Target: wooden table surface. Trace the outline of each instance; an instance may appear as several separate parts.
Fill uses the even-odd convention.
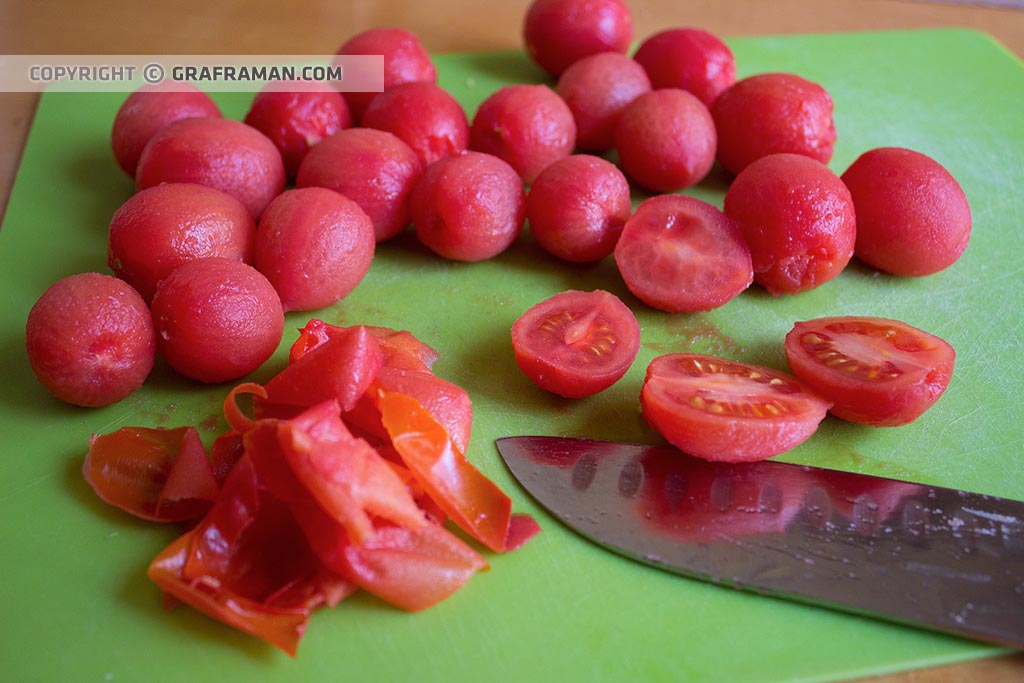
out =
[[[11,54],[330,54],[353,33],[377,26],[401,26],[417,33],[428,50],[435,52],[521,48],[521,23],[530,0],[315,0],[303,3],[274,0],[184,0],[155,3],[136,0],[0,0],[0,51]],[[628,0],[634,19],[634,34],[637,39],[671,26],[696,26],[723,36],[958,26],[986,30],[1019,56],[1024,57],[1024,0],[991,0],[987,3],[930,2],[909,0]],[[1007,683],[1024,681],[1024,653],[955,665],[867,679],[861,683]],[[35,94],[0,92],[0,215],[4,213],[37,101]]]

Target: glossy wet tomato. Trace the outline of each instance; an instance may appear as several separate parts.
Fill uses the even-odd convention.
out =
[[[698,354],[681,353],[659,356],[649,365],[641,394],[641,405],[645,419],[674,446],[691,455],[709,460],[741,462],[761,460],[775,456],[799,445],[814,433],[831,404],[811,391],[795,377],[774,369]]]
[[[173,122],[156,133],[143,150],[136,173],[136,189],[140,190],[167,182],[196,183],[220,190],[233,196],[246,206],[253,218],[258,219],[267,205],[284,187],[286,180],[284,165],[279,151],[272,141],[259,131],[239,121],[219,118],[188,118]]]
[[[675,87],[653,91],[640,95],[622,111],[615,129],[615,143],[620,165],[627,177],[645,187],[658,192],[668,192],[686,188],[702,180],[714,164],[717,136],[714,122],[706,106],[693,94]]]
[[[221,111],[209,96],[198,88],[182,82],[175,82],[175,91],[161,90],[162,84],[144,86],[127,97],[115,117],[111,132],[111,146],[115,159],[126,173],[134,178],[139,159],[147,143],[160,129],[179,119],[197,117],[221,117]]]
[[[372,220],[377,243],[390,238],[407,228],[410,218],[408,206],[409,194],[423,172],[423,162],[407,144],[391,133],[369,128],[352,128],[343,130],[324,139],[310,150],[300,166],[296,179],[296,187],[301,188],[314,186],[328,188],[344,195],[360,206]]]
[[[890,147],[871,150],[860,156],[841,177],[849,189],[856,209],[857,223],[856,256],[870,265],[895,275],[922,276],[943,270],[958,260],[968,245],[972,227],[972,216],[966,195],[956,179],[937,161],[921,153],[907,149]]]
[[[799,154],[774,154],[759,159],[744,169],[731,184],[724,201],[724,212],[737,223],[751,253],[755,280],[773,294],[795,294],[815,288],[837,277],[852,259],[856,237],[856,219],[853,201],[849,191],[839,178],[824,164]]]
[[[375,28],[360,33],[347,40],[338,50],[338,55],[383,55],[384,78],[383,83],[385,89],[404,83],[424,81],[437,82],[437,71],[427,52],[416,34],[402,28]],[[370,92],[345,92],[344,96],[354,120],[359,123],[365,110],[378,93]]]
[[[109,225],[107,263],[114,273],[137,289],[147,302],[151,300],[159,282],[178,266],[190,260],[216,256],[251,262],[256,231],[256,224],[246,207],[234,197],[222,191],[193,183],[163,183],[134,194],[116,211]]]
[[[428,167],[411,193],[409,205],[416,234],[420,242],[437,254],[448,259],[471,262],[486,260],[506,250],[520,234],[525,219],[526,195],[521,179],[508,163],[493,155],[471,151],[443,158]]]
[[[719,139],[717,157],[722,166],[735,175],[754,161],[769,154],[784,153],[802,154],[826,164],[832,158],[836,137],[831,96],[822,86],[794,74],[782,73],[757,74],[736,82],[716,98],[711,108]]]
[[[510,164],[526,183],[531,183],[543,169],[555,161],[572,153],[576,142],[576,127],[572,112],[564,100],[550,88],[544,85],[517,84],[503,87],[482,102],[474,116],[470,131],[470,146],[473,150],[494,155]]]
[[[629,184],[622,172],[611,162],[596,156],[579,154],[566,157],[551,164],[536,178],[527,197],[526,209],[531,233],[542,248],[559,258],[572,262],[591,262],[600,260],[612,253],[623,227],[633,211]]]
[[[691,92],[709,107],[718,96],[736,81],[736,65],[734,57],[729,47],[716,36],[706,31],[694,28],[675,28],[662,31],[647,38],[636,51],[634,58],[646,71],[654,88],[679,88]]]
[[[523,35],[526,49],[535,62],[554,76],[558,76],[569,66],[580,59],[595,54],[607,52],[626,53],[631,42],[633,29],[631,12],[623,0],[533,0],[524,19]]]
[[[635,317],[626,305],[613,294],[600,290],[588,292],[568,290],[539,303],[527,310],[512,326],[512,343],[517,363],[522,371],[541,388],[567,398],[578,398],[593,395],[609,387],[622,377],[635,359],[639,349],[640,329]]]
[[[153,322],[145,301],[130,285],[115,277],[96,273],[83,273],[66,277],[53,284],[41,295],[28,314],[25,331],[26,352],[33,372],[50,393],[65,402],[88,407],[106,406],[121,400],[142,386],[154,366],[156,343]]]
[[[364,113],[362,126],[391,132],[412,148],[426,166],[443,157],[454,155],[466,150],[469,144],[469,124],[463,108],[454,97],[435,83],[421,81],[396,85],[375,97]]]
[[[256,369],[275,351],[283,336],[284,315],[279,296],[269,281],[253,267],[238,261],[221,258],[202,258],[180,265],[158,285],[151,307],[153,321],[157,334],[157,351],[173,368],[186,377],[206,383],[222,382],[238,378]]]
[[[271,202],[260,221],[255,240],[254,265],[274,286],[286,311],[322,308],[343,299],[360,283],[369,270],[375,250],[375,234],[372,221],[355,201],[335,191],[318,187],[306,187],[285,191]]]
[[[833,405],[830,412],[843,419],[876,426],[896,426],[912,422],[934,404],[947,388],[954,369],[955,351],[945,340],[899,321],[872,317],[829,317],[797,323],[786,337],[785,348],[790,367],[797,376]]]
[[[708,310],[723,305],[748,287],[753,277],[750,253],[735,222],[715,207],[694,197],[673,194],[654,197],[641,203],[626,224],[615,248],[615,260],[620,273],[630,291],[649,306],[671,312],[686,312]]]
[[[556,91],[566,102],[572,112],[577,128],[577,146],[583,150],[599,152],[613,147],[615,127],[623,109],[637,97],[651,90],[651,83],[642,66],[625,55],[615,52],[603,52],[579,60],[564,71],[558,80]]]
[[[308,81],[288,82],[275,81],[269,84],[255,96],[244,121],[267,136],[280,151],[288,178],[294,177],[302,160],[311,147],[324,138],[340,130],[351,126],[351,115],[341,93],[326,84]]]

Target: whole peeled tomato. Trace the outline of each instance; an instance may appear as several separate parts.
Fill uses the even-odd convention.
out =
[[[418,81],[437,82],[437,71],[427,52],[416,35],[408,30],[397,28],[375,28],[360,33],[347,40],[338,50],[337,55],[383,55],[383,66],[384,70],[383,85],[385,90],[398,84]],[[345,92],[344,96],[355,122],[360,123],[365,110],[377,94],[373,92]]]
[[[272,82],[256,95],[243,122],[265,134],[274,144],[281,154],[287,176],[293,179],[300,163],[310,148],[326,137],[352,125],[351,116],[342,94],[325,83],[311,82]]]
[[[549,165],[534,181],[527,197],[527,215],[531,233],[543,249],[559,258],[572,262],[592,262],[610,255],[632,210],[630,187],[625,177],[613,163],[599,157],[588,155],[571,155]]]
[[[218,256],[246,262],[251,261],[256,224],[246,207],[230,195],[210,187],[189,183],[165,183],[141,191],[132,196],[115,212],[108,230],[108,265],[115,274],[133,286],[147,302],[151,300],[159,282],[182,263],[199,258]]]
[[[339,132],[325,139],[310,150],[300,167],[296,179],[298,188],[315,186],[327,188],[343,194],[356,202],[372,220],[378,242],[391,238],[406,228],[409,222],[408,196],[423,170],[423,163],[413,150],[392,133],[368,128],[351,128]]]
[[[719,141],[717,157],[722,166],[731,173],[737,174],[754,161],[769,154],[782,153],[801,154],[826,164],[832,157],[836,138],[831,97],[821,85],[790,73],[769,73],[752,76],[737,82],[716,98],[710,109],[717,129]]]
[[[176,83],[173,92],[161,84],[145,85],[127,97],[115,116],[111,132],[111,147],[117,163],[131,177],[135,177],[138,162],[147,143],[160,129],[179,119],[197,117],[220,117],[221,113],[218,107],[208,95],[198,88],[186,83]]]
[[[841,177],[850,192],[856,209],[857,227],[855,256],[874,267],[895,275],[922,276],[943,270],[958,260],[968,245],[972,229],[971,210],[965,193],[954,177],[938,162],[924,154],[909,149],[889,147],[871,150],[860,156]]]
[[[561,75],[557,84],[556,91],[565,101],[573,115],[577,131],[577,145],[580,149],[590,151],[603,151],[614,146],[615,127],[623,109],[639,96],[651,90],[651,83],[644,69],[635,61],[622,54],[614,52],[606,52],[583,58],[568,67]]]
[[[720,94],[736,81],[736,63],[732,52],[724,42],[712,33],[697,28],[675,28],[662,31],[651,36],[644,41],[634,55],[634,60],[643,67],[650,79],[653,88],[679,88],[691,92],[709,107]]]
[[[442,257],[462,261],[482,261],[493,257],[507,249],[520,234],[525,218],[525,192],[520,178],[509,164],[493,155],[470,151],[459,155],[441,159],[428,167],[412,193],[410,204],[415,231],[420,242]]]
[[[176,121],[163,128],[150,140],[141,156],[136,175],[136,189],[141,190],[166,182],[194,183],[214,188],[230,194],[246,206],[253,218],[258,219],[267,205],[284,187],[286,179],[281,155],[271,140],[254,128],[238,121],[220,118],[190,118]]]
[[[151,305],[154,326],[157,333],[157,353],[173,368],[185,377],[205,383],[217,383],[237,379],[256,369],[272,355],[283,337],[284,315],[279,296],[270,282],[253,267],[235,260],[214,257],[194,260],[179,266],[159,284]]]
[[[572,64],[582,58],[604,52],[626,53],[631,42],[633,29],[631,12],[623,0],[534,0],[527,11],[523,28],[523,36],[526,50],[536,63],[556,77]]]
[[[572,153],[576,140],[576,128],[572,113],[565,101],[545,85],[517,84],[503,87],[482,102],[474,117],[471,128],[470,146],[473,150],[497,156],[510,164],[526,183],[530,183],[549,164]]]
[[[717,137],[714,123],[706,107],[695,95],[679,89],[662,89],[639,95],[622,113],[616,127],[615,138],[620,166],[628,178],[647,188],[660,192],[669,192],[690,187],[704,178],[714,163]]]
[[[316,187],[285,191],[269,205],[260,222],[255,245],[254,265],[271,283],[278,292],[284,310],[308,310],[324,307],[342,299],[354,289],[368,272],[374,254],[375,236],[372,222],[363,210],[352,200],[332,190]]]
[[[614,251],[616,265],[628,289],[639,299],[651,307],[670,312],[706,311],[723,305],[737,296],[751,284],[753,278],[751,255],[736,223],[714,206],[697,198],[678,194],[667,194],[653,197],[642,202],[624,226]]]
[[[49,287],[30,310],[26,325],[26,350],[31,368],[44,387],[57,398],[72,404],[88,407],[106,406],[121,400],[142,386],[153,367],[155,359],[155,335],[151,316],[144,300],[130,285],[115,277],[96,273],[81,273],[63,278]]]
[[[794,294],[815,288],[835,278],[846,266],[853,254],[857,228],[853,201],[849,191],[839,178],[827,166],[806,156],[795,154],[776,154],[761,158],[744,169],[733,181],[724,200],[724,212],[737,222],[751,253],[755,280],[773,294]]]
[[[375,97],[363,114],[362,126],[391,132],[412,148],[426,166],[440,158],[465,151],[469,144],[469,123],[461,105],[449,93],[433,82],[416,82],[396,85]]]

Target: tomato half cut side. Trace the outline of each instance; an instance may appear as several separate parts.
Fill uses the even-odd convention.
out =
[[[831,404],[815,394],[795,377],[778,370],[700,354],[679,353],[656,357],[649,366],[641,394],[641,405],[645,419],[674,446],[691,455],[709,460],[740,462],[766,459],[796,447],[814,433]]]
[[[797,323],[786,336],[785,347],[787,358],[794,374],[833,404],[830,412],[841,419],[876,426],[898,426],[912,422],[932,406],[945,391],[952,377],[955,361],[955,350],[945,340],[900,321],[882,318],[849,316],[823,318]]]
[[[626,305],[615,295],[602,290],[587,292],[568,289],[529,308],[512,326],[511,335],[516,361],[522,371],[541,388],[567,398],[580,398],[595,394],[608,388],[622,377],[635,359],[639,349],[640,331],[635,317]]]
[[[624,281],[631,293],[651,307],[670,312],[689,312],[710,310],[725,304],[749,287],[753,279],[751,253],[741,235],[739,225],[715,207],[694,197],[679,195],[660,195],[644,201],[626,223],[614,251],[615,262]]]

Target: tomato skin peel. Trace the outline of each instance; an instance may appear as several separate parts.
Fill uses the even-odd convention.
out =
[[[194,428],[158,431],[152,457],[139,461],[121,433],[94,438],[94,449],[86,460],[85,475],[103,499],[151,520],[154,508],[167,518],[182,497],[199,505],[172,519],[200,520],[154,559],[146,573],[165,593],[165,602],[181,601],[233,627],[263,639],[294,657],[312,612],[325,605],[333,607],[359,587],[401,609],[418,612],[448,598],[478,572],[489,567],[487,559],[444,526],[449,517],[491,551],[506,552],[518,548],[541,529],[529,515],[513,515],[511,500],[465,458],[459,439],[468,439],[469,406],[448,408],[447,384],[429,370],[438,353],[408,333],[381,328],[332,326],[315,319],[305,326],[293,347],[289,366],[264,386],[248,382],[234,387],[223,403],[229,430],[216,440],[211,464]],[[110,442],[132,471],[158,475],[136,477],[126,504],[124,491],[94,483]],[[360,418],[378,421],[370,442],[353,433],[346,421],[357,412],[343,409],[361,405]],[[253,395],[255,417],[248,417],[237,403],[241,394]],[[385,373],[416,378],[409,394],[395,378],[378,380]],[[445,420],[454,420],[458,431],[450,432]],[[196,448],[173,448],[182,440]],[[291,383],[311,385],[306,393]],[[293,404],[271,402],[286,396]],[[432,392],[442,396],[431,404]]]

